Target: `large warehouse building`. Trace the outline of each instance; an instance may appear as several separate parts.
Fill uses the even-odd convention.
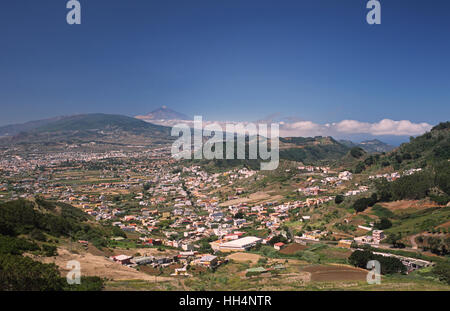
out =
[[[246,237],[242,238],[226,242],[220,241],[218,241],[211,243],[211,247],[215,250],[220,251],[245,251],[253,247],[262,241],[262,239],[257,237]]]

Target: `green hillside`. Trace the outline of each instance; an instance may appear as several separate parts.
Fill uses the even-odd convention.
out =
[[[415,138],[411,137],[410,142],[402,144],[399,148],[382,158],[380,160],[385,162],[384,165],[393,165],[394,169],[404,168],[423,167],[430,166],[443,161],[448,161],[450,158],[450,122],[444,122],[436,126],[429,132]]]
[[[156,125],[130,117],[120,115],[100,114],[85,114],[83,115],[79,115],[71,116],[46,124],[35,129],[35,131],[40,132],[74,131],[91,130],[96,130],[117,129],[139,133],[152,132],[169,135],[169,128],[162,126]]]
[[[38,256],[56,256],[60,240],[87,240],[99,247],[106,246],[106,238],[115,235],[125,234],[119,229],[111,227],[104,227],[92,224],[92,219],[81,211],[68,204],[44,201],[38,198],[34,201],[18,200],[0,204],[0,290],[100,290],[103,286],[103,280],[97,277],[90,277],[82,278],[82,285],[68,285],[61,276],[56,266],[52,264],[44,264],[22,255],[28,253]]]
[[[141,145],[149,145],[164,144],[173,140],[170,134],[170,128],[163,126],[153,124],[127,116],[104,114],[85,114],[44,120],[46,122],[34,122],[32,127],[17,125],[15,129],[23,129],[14,135],[6,136],[0,139],[0,145],[20,145],[35,144],[48,146],[55,143],[72,144],[78,144],[94,142],[103,146],[107,149],[118,145],[125,146],[130,144]]]
[[[319,136],[315,137],[300,137],[280,138],[280,158],[283,159],[301,162],[308,164],[312,164],[318,161],[330,161],[339,159],[349,152],[350,148],[338,142],[331,137],[324,137]]]

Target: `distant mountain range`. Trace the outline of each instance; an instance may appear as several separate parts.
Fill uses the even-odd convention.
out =
[[[339,140],[340,143],[346,146],[351,148],[354,147],[359,147],[366,151],[367,152],[372,153],[379,152],[379,153],[392,151],[392,150],[396,148],[395,146],[387,144],[377,139],[372,139],[374,140],[369,140],[363,141],[360,143],[355,143],[349,140]]]
[[[135,118],[146,121],[159,120],[187,120],[190,118],[184,114],[175,111],[165,106],[163,106],[151,112],[146,115],[136,116]]]
[[[80,143],[87,142],[100,142],[130,144],[136,143],[145,144],[157,141],[166,142],[170,140],[170,128],[163,126],[150,123],[130,117],[121,115],[102,114],[98,113],[96,114],[85,114],[70,116],[65,116],[0,127],[0,143],[3,144],[53,142]]]
[[[85,114],[70,116],[65,116],[0,127],[0,145],[25,144],[31,145],[42,144],[75,144],[92,143],[115,146],[164,144],[172,141],[176,138],[170,136],[170,127],[154,124],[149,118],[160,120],[164,118],[182,118],[187,119],[188,117],[165,107],[161,107],[144,117],[136,118],[121,115],[103,114],[99,113],[93,114]],[[348,141],[337,141],[331,137],[319,137],[288,137],[280,138],[280,158],[285,159],[310,163],[321,161],[338,160],[347,154],[352,147],[360,147],[369,153],[390,151],[395,148],[376,139],[362,142],[358,144]]]

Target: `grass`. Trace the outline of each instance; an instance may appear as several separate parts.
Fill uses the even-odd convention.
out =
[[[125,249],[142,248],[143,246],[133,241],[128,240],[114,241],[116,240],[112,240],[108,241],[108,246],[109,248],[113,247]]]
[[[399,221],[394,222],[393,227],[384,231],[389,234],[396,234],[400,233],[404,235],[409,235],[426,231],[431,228],[437,227],[439,225],[446,222],[450,219],[450,207],[446,207],[442,208],[432,208],[411,214],[407,215],[403,215]]]
[[[372,209],[373,214],[381,218],[384,217],[389,218],[394,216],[394,213],[388,209],[378,204],[377,204],[373,206]]]

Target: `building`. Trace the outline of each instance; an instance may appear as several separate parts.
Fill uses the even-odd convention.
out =
[[[415,258],[408,257],[392,254],[377,252],[373,252],[373,254],[380,255],[386,257],[393,257],[399,259],[406,268],[408,273],[412,272],[412,271],[426,267],[433,266],[433,263],[430,261],[423,260]]]
[[[356,243],[361,244],[372,244],[373,242],[373,237],[371,236],[361,236],[359,237],[355,237],[354,240]]]
[[[117,262],[123,265],[126,265],[131,263],[132,256],[122,255],[117,255],[119,256],[114,256],[110,257],[113,261]]]
[[[283,242],[279,242],[274,244],[274,248],[277,250],[281,250],[285,244]]]
[[[134,263],[138,265],[142,265],[149,264],[153,262],[153,257],[141,256],[140,257],[136,257],[131,260]]]
[[[379,244],[381,240],[382,240],[386,237],[385,236],[383,232],[383,230],[373,230],[372,235],[373,239],[375,244]]]
[[[216,266],[218,261],[218,257],[213,255],[205,255],[199,259],[197,263],[204,266],[209,267],[214,267]]]
[[[214,250],[227,251],[245,251],[253,247],[259,243],[261,243],[262,239],[257,237],[246,237],[238,239],[222,243],[218,242],[218,243],[211,242],[211,246]]]

